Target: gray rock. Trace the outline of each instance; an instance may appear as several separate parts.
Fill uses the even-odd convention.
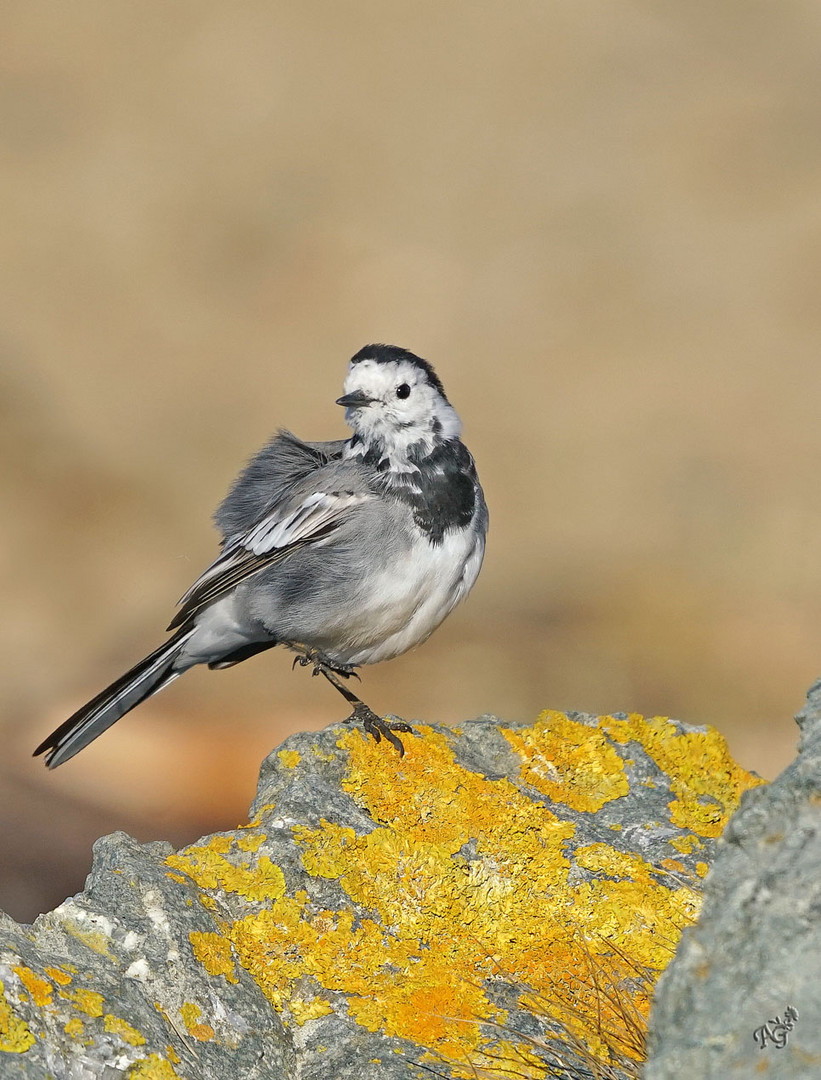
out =
[[[796,718],[802,730],[799,756],[772,784],[747,792],[719,843],[713,867],[706,881],[704,909],[696,926],[686,931],[675,956],[659,983],[651,1016],[650,1054],[645,1073],[646,1080],[766,1076],[770,1080],[802,1080],[821,1076],[821,681],[811,688],[806,706]]]
[[[640,996],[641,974],[664,967],[682,923],[693,918],[716,836],[744,790],[758,781],[733,764],[719,735],[668,720],[551,714],[528,726],[485,717],[456,729],[419,727],[417,736],[405,736],[405,758],[344,725],[292,737],[264,761],[249,824],[174,852],[167,843],[140,844],[123,833],[98,840],[86,889],[28,927],[0,917],[0,1077],[65,1080],[217,1080],[225,1076],[247,1080],[358,1080],[469,1075],[472,1068],[545,1069],[566,1077],[588,1076],[584,1055],[608,1053],[594,1046],[598,1007],[595,983],[604,970],[622,992]],[[628,1063],[612,1045],[613,1076],[627,1075]]]

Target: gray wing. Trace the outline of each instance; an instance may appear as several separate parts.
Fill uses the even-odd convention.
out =
[[[330,442],[304,442],[288,431],[281,431],[257,453],[233,483],[229,492],[215,513],[214,520],[225,542],[250,528],[272,510],[287,494],[293,485],[329,463],[340,459],[346,444],[345,440]]]
[[[377,498],[363,479],[358,465],[330,461],[296,477],[287,493],[279,486],[280,500],[262,517],[225,540],[221,554],[180,599],[180,609],[167,629],[172,630],[186,623],[204,608],[228,593],[249,577],[282,560],[299,548],[322,541],[338,528],[358,505]],[[241,489],[242,476],[233,489],[229,499]]]

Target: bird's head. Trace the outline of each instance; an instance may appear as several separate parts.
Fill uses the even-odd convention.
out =
[[[344,395],[336,401],[346,408],[346,420],[365,445],[381,443],[389,454],[417,447],[423,452],[429,452],[438,442],[459,437],[461,428],[459,417],[448,401],[441,382],[430,364],[412,353],[399,347],[384,345],[370,345],[362,349],[352,358],[344,385]]]

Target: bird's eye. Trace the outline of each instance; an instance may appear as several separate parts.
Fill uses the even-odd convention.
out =
[[[405,383],[398,385],[396,391],[396,396],[401,399],[406,399],[411,394],[411,389],[409,385]]]

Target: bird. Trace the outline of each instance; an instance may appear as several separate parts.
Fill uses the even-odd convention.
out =
[[[351,358],[338,403],[353,434],[346,440],[308,442],[282,428],[243,468],[213,517],[221,537],[220,553],[178,601],[178,609],[167,630],[173,635],[61,724],[33,751],[52,769],[73,757],[128,712],[198,664],[221,670],[280,644],[295,653],[294,665],[310,666],[334,686],[352,707],[348,722],[359,721],[377,743],[384,737],[402,756],[405,746],[395,732],[414,732],[407,723],[378,716],[346,684],[358,667],[392,659],[425,641],[474,585],[484,557],[488,512],[473,458],[461,439],[461,421],[432,365],[407,349],[375,343],[362,348]]]

